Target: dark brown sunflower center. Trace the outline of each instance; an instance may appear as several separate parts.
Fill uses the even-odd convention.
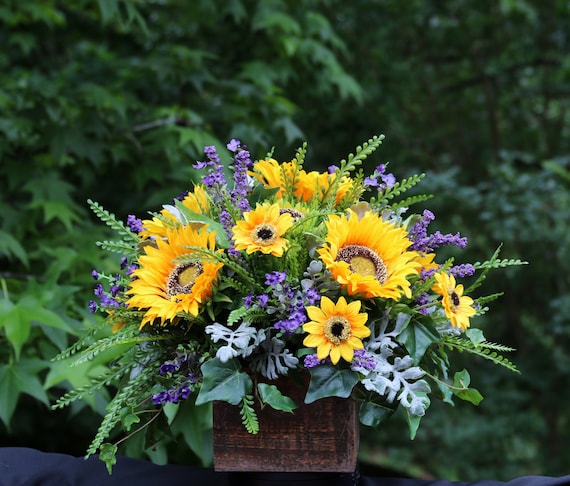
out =
[[[252,237],[253,241],[258,245],[265,246],[273,244],[277,237],[277,232],[276,228],[272,225],[268,224],[260,224],[254,229]]]
[[[454,307],[458,307],[460,304],[460,299],[457,293],[453,290],[449,292],[449,294],[451,301]]]
[[[283,208],[281,209],[280,210],[280,214],[286,214],[284,213],[290,214],[295,222],[304,217],[303,213],[295,209],[291,208]]]
[[[347,245],[339,250],[336,260],[343,261],[348,263],[352,272],[365,276],[374,276],[381,284],[385,283],[388,277],[388,270],[382,258],[374,251],[366,246],[358,245]]]
[[[190,294],[197,277],[203,272],[203,266],[199,263],[185,263],[174,266],[175,267],[170,274],[167,280],[167,293],[169,297],[172,297],[179,294]]]
[[[345,341],[350,337],[351,333],[351,327],[349,321],[345,317],[339,316],[333,316],[326,321],[324,327],[324,334],[327,339],[334,344],[338,345]]]

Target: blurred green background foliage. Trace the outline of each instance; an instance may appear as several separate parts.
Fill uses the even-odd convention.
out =
[[[485,260],[503,242],[502,257],[526,259],[530,265],[492,274],[484,291],[506,291],[479,323],[488,339],[518,348],[511,358],[523,372],[519,377],[481,361],[472,382],[486,397],[479,407],[434,403],[414,442],[409,441],[404,425],[395,420],[376,432],[362,430],[361,457],[366,467],[386,468],[392,474],[471,481],[484,478],[505,479],[529,474],[568,475],[570,424],[570,170],[570,3],[560,0],[402,1],[276,0],[30,0],[0,1],[0,223],[0,445],[18,445],[82,455],[95,431],[109,395],[104,389],[87,404],[52,412],[48,406],[66,390],[101,372],[101,360],[77,368],[51,359],[98,319],[86,311],[93,289],[92,269],[111,271],[118,262],[94,245],[109,233],[87,210],[86,199],[94,199],[123,219],[129,214],[144,215],[188,188],[198,177],[191,163],[202,158],[203,145],[223,146],[232,137],[239,138],[260,158],[275,145],[275,158],[287,161],[304,139],[309,142],[308,165],[324,171],[374,134],[385,133],[383,149],[368,162],[371,166],[386,162],[399,179],[417,171],[428,173],[421,190],[437,195],[429,204],[437,217],[433,226],[445,232],[459,231],[471,241],[461,261]],[[210,464],[207,413],[187,418],[194,427],[179,428],[157,445],[137,444],[122,452],[160,462]]]

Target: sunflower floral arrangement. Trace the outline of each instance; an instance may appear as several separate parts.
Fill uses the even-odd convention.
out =
[[[486,305],[500,294],[471,298],[489,270],[525,262],[500,259],[497,251],[488,261],[455,265],[452,258],[441,262],[436,251],[447,244],[463,248],[468,242],[458,234],[429,233],[429,223],[435,218],[431,211],[409,214],[409,206],[429,200],[429,195],[400,196],[423,178],[420,174],[399,181],[381,164],[367,177],[359,165],[381,145],[384,136],[375,136],[325,173],[304,170],[305,143],[291,161],[279,163],[270,155],[254,163],[246,147],[234,139],[226,146],[233,161],[225,168],[214,146],[204,148],[206,161],[194,165],[202,174],[201,182],[144,220],[130,215],[125,224],[95,202],[89,201],[92,210],[119,234],[117,240],[99,242],[99,247],[121,255],[120,269],[108,275],[94,270],[96,301],[90,302],[90,311],[103,313],[105,318],[62,355],[61,360],[81,352],[75,363],[82,363],[118,346],[105,374],[61,397],[53,407],[62,407],[101,388],[114,384],[116,393],[86,455],[98,453],[111,469],[118,446],[107,441],[116,427],[144,429],[163,413],[173,422],[173,404],[184,402],[197,406],[220,400],[239,407],[245,428],[254,435],[262,426],[255,413],[255,403],[292,413],[297,405],[279,390],[280,377],[310,374],[305,404],[330,396],[351,397],[359,402],[361,423],[377,427],[400,406],[407,416],[412,439],[430,403],[430,393],[451,402],[454,396],[478,404],[483,396],[471,387],[468,371],[451,372],[448,351],[467,351],[516,371],[515,366],[500,354],[512,349],[486,341],[481,330],[470,328],[471,320],[487,311]],[[468,276],[472,283],[466,290],[459,280]]]

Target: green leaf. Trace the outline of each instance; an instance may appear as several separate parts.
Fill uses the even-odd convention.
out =
[[[252,381],[248,374],[241,371],[240,363],[236,360],[231,360],[225,363],[221,362],[217,357],[204,363],[201,367],[203,378],[203,382],[200,391],[196,400],[196,405],[201,405],[214,400],[225,401],[233,405],[238,405],[242,400],[245,395],[251,392],[253,386]]]
[[[202,214],[196,213],[185,206],[177,200],[176,207],[184,218],[184,223],[204,223],[208,225],[209,229],[214,230],[216,234],[216,240],[219,246],[223,248],[229,247],[229,241],[222,224]]]
[[[429,346],[435,342],[439,341],[440,337],[436,330],[428,327],[418,322],[412,322],[397,336],[396,340],[405,346],[416,365],[420,362]]]
[[[12,346],[17,360],[19,360],[21,349],[26,342],[30,335],[31,324],[26,315],[26,310],[6,300],[4,300],[0,306],[0,327],[4,328],[6,337],[8,341]]]
[[[100,448],[99,459],[105,463],[109,474],[112,474],[112,468],[116,463],[116,455],[118,447],[116,445],[108,443],[103,443]]]
[[[308,391],[305,399],[305,403],[311,403],[321,398],[336,396],[343,398],[348,398],[351,394],[353,388],[359,380],[357,373],[347,369],[339,369],[329,365],[321,365],[310,369],[311,377]]]
[[[25,393],[35,398],[45,404],[49,406],[49,401],[44,389],[38,377],[38,373],[42,370],[47,367],[47,363],[40,360],[32,360],[24,359],[15,363],[5,365],[5,364],[0,365],[0,418],[8,428],[10,419],[15,409],[21,393]]]
[[[485,342],[485,338],[483,333],[480,329],[476,329],[472,328],[474,329],[468,329],[465,333],[466,335],[475,346],[480,345],[480,344]]]
[[[360,422],[367,426],[373,427],[377,427],[383,422],[389,418],[393,413],[394,409],[390,408],[371,402],[363,402],[360,407],[359,414]]]
[[[124,407],[121,411],[121,422],[126,431],[130,431],[134,423],[135,424],[140,423],[140,418],[134,412],[134,407]]]
[[[291,398],[284,396],[276,386],[263,383],[259,383],[257,387],[261,400],[270,406],[274,409],[289,412],[291,412],[298,407]]]
[[[204,467],[211,467],[213,450],[212,443],[212,404],[210,403],[200,406],[195,406],[190,400],[186,400],[178,405],[180,406],[171,427],[173,434],[181,434],[190,448],[201,460]]]
[[[0,230],[0,255],[4,255],[8,257],[13,255],[17,258],[27,267],[29,263],[27,255],[25,250],[19,242],[10,234],[4,231]]]
[[[470,376],[467,370],[463,370],[455,373],[454,378],[454,387],[452,390],[455,395],[461,399],[469,402],[477,406],[483,399],[483,397],[479,391],[473,388],[469,388],[470,380]]]
[[[422,418],[422,416],[411,414],[408,408],[405,408],[405,413],[410,433],[410,440],[414,440]]]

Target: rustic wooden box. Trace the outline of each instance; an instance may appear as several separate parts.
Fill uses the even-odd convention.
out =
[[[293,399],[298,406],[293,413],[277,411],[267,406],[262,410],[257,409],[260,429],[258,434],[254,435],[247,432],[242,423],[239,408],[224,402],[213,402],[213,455],[215,471],[275,472],[354,472],[356,468],[359,442],[359,427],[357,403],[353,400],[333,397],[318,400],[310,405],[304,404],[305,388],[290,380],[286,386],[279,385],[281,392]]]

